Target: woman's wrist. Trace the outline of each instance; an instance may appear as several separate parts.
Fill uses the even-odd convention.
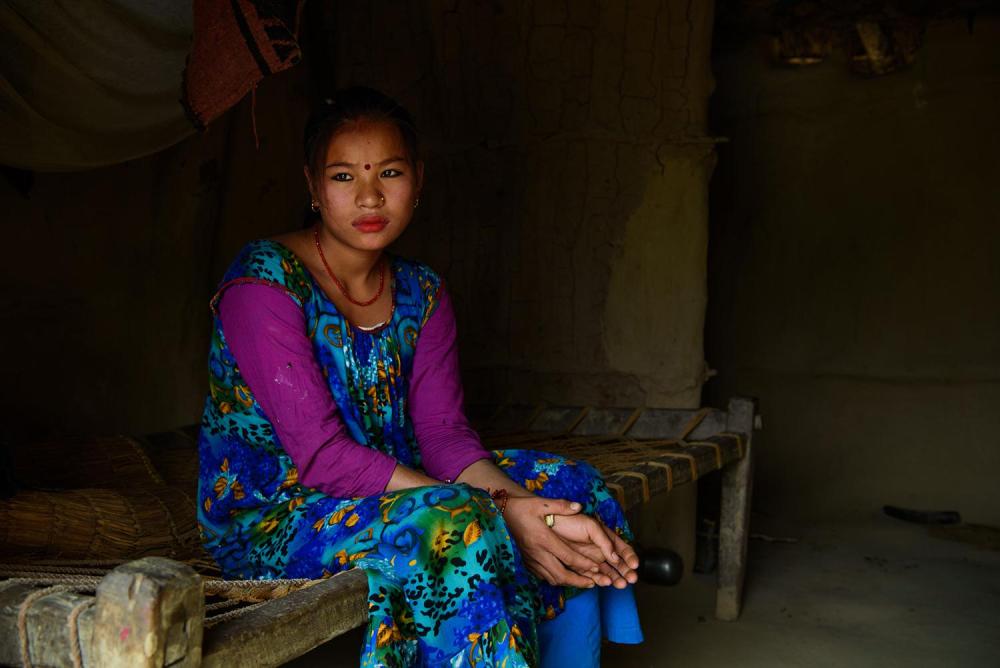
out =
[[[385,488],[386,493],[405,489],[442,484],[441,482],[432,478],[421,472],[417,471],[397,462],[392,474]]]
[[[510,499],[535,496],[512,480],[489,459],[481,459],[474,462],[464,469],[454,482],[465,483],[492,493],[494,490],[505,489]]]
[[[504,488],[500,488],[496,490],[487,490],[497,507],[501,516],[504,514],[510,496],[508,490]]]

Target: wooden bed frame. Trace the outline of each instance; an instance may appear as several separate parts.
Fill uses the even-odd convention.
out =
[[[323,580],[295,583],[290,594],[247,606],[242,613],[206,614],[206,581],[188,565],[160,557],[148,557],[113,568],[89,593],[86,586],[74,586],[70,578],[58,586],[20,578],[0,582],[0,664],[50,666],[184,668],[202,666],[278,666],[363,623],[367,620],[367,579],[361,570],[351,570]],[[756,416],[754,400],[735,397],[726,410],[606,409],[506,407],[493,413],[483,430],[485,444],[494,449],[527,447],[585,459],[600,469],[610,487],[628,511],[658,494],[717,470],[721,472],[721,507],[716,618],[731,621],[739,617],[742,601],[752,480],[752,437]]]

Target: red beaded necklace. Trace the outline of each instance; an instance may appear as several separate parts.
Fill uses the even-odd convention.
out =
[[[328,275],[333,281],[347,300],[351,303],[360,307],[366,307],[371,305],[377,301],[383,293],[385,280],[385,262],[383,261],[380,266],[379,283],[378,291],[370,300],[364,301],[355,300],[350,294],[347,288],[335,275],[328,264],[320,242],[319,229],[320,228],[316,227],[314,233],[315,244],[322,263]]]

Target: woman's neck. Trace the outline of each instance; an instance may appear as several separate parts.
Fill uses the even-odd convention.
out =
[[[345,285],[351,294],[360,296],[368,292],[371,284],[379,281],[383,251],[381,249],[368,251],[351,248],[342,244],[320,228],[319,239],[327,264],[338,280]]]

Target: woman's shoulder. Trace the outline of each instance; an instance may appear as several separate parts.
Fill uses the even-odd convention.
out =
[[[213,308],[223,292],[231,285],[249,283],[271,285],[288,293],[302,305],[312,291],[305,271],[295,253],[284,244],[272,239],[259,239],[247,243],[239,252],[227,270],[212,301]]]
[[[293,252],[285,245],[272,239],[257,239],[246,244],[238,253],[226,272],[224,281],[242,277],[252,277],[280,281],[284,274],[292,273],[299,268],[299,261]]]

